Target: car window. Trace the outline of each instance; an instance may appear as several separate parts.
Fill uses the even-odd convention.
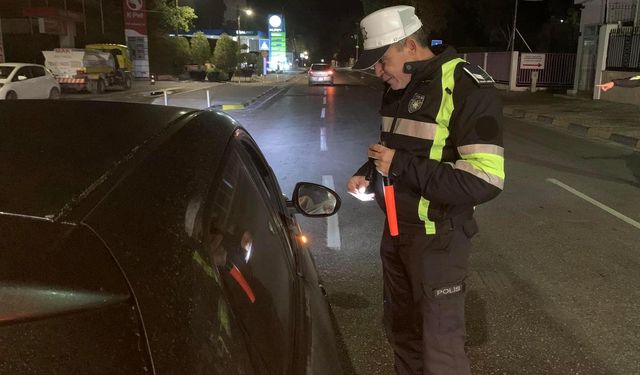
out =
[[[36,78],[37,77],[41,77],[46,75],[44,68],[39,66],[31,66],[32,77]]]
[[[266,368],[272,373],[284,373],[288,366],[293,343],[293,302],[295,294],[295,278],[287,244],[282,237],[282,224],[278,222],[279,218],[269,201],[270,197],[258,174],[258,170],[240,154],[244,151],[234,142],[227,157],[219,186],[211,196],[205,224],[208,229],[205,240],[209,258],[218,270],[233,310]]]
[[[318,71],[322,71],[331,70],[331,66],[327,64],[314,64],[311,66],[311,70]]]
[[[7,79],[15,68],[14,66],[0,66],[0,79]]]
[[[27,79],[32,78],[32,75],[30,67],[26,66],[19,68],[12,80],[14,82],[19,81],[19,77],[21,76],[25,76]]]

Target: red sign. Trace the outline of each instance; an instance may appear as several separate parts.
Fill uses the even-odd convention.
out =
[[[139,34],[145,36],[147,35],[147,30],[146,11],[145,7],[144,0],[123,0],[123,5],[124,21],[125,29],[133,30]]]

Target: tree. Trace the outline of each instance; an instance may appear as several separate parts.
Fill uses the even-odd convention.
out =
[[[169,6],[163,1],[159,1],[156,6],[156,11],[160,12],[161,19],[160,22],[160,27],[166,31],[180,31],[178,30],[188,31],[193,27],[195,22],[198,17],[195,12],[194,9],[188,6]]]
[[[172,38],[174,42],[175,46],[175,64],[181,68],[192,60],[191,52],[191,48],[188,40],[184,37],[178,37]]]
[[[196,32],[193,36],[191,40],[191,57],[193,62],[199,65],[203,65],[210,60],[211,54],[211,48],[207,39],[204,33],[200,32]]]
[[[185,47],[186,40],[172,38],[166,35],[179,29],[186,30],[190,29],[195,19],[197,18],[192,8],[188,7],[173,7],[174,1],[170,0],[170,5],[167,4],[167,0],[148,0],[147,4],[149,8],[154,10],[147,14],[149,44],[149,61],[151,71],[157,74],[173,74],[182,72],[184,64],[190,60],[190,55],[186,52],[190,49]]]
[[[257,60],[255,64],[255,73],[258,75],[262,75],[263,69],[264,68],[263,61],[263,57],[261,56],[257,56]]]
[[[238,44],[234,41],[226,34],[222,34],[215,47],[213,55],[213,62],[217,69],[224,71],[228,73],[233,72],[238,62]]]

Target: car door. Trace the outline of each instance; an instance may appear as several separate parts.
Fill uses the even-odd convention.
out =
[[[342,374],[341,358],[338,352],[338,347],[346,347],[336,337],[335,326],[328,302],[311,251],[303,237],[298,225],[287,206],[287,202],[282,192],[275,176],[258,147],[248,134],[240,132],[235,138],[241,146],[245,161],[253,166],[255,179],[263,184],[270,197],[267,201],[271,204],[273,211],[279,220],[275,221],[280,225],[280,234],[287,251],[294,260],[298,283],[297,287],[299,300],[295,302],[299,315],[296,321],[296,335],[297,342],[294,361],[298,373],[322,375],[326,374],[337,375]]]
[[[203,239],[205,231],[201,225],[204,216],[206,199],[219,184],[220,161],[232,132],[228,116],[211,112],[180,111],[185,116],[170,120],[178,110],[164,107],[171,123],[159,136],[136,150],[132,162],[121,165],[126,174],[84,221],[98,233],[108,246],[121,267],[134,292],[141,318],[144,322],[146,335],[140,344],[149,346],[154,366],[149,373],[203,375],[254,374],[252,358],[248,350],[249,343],[228,301],[220,271],[211,260]],[[131,138],[136,139],[145,128],[155,127],[158,117],[139,114],[140,124],[128,132],[128,136],[114,137],[105,147],[113,146]],[[140,112],[159,113],[157,106],[147,108],[139,106]],[[115,126],[114,133],[124,128]]]
[[[210,197],[204,227],[208,228],[205,243],[209,248],[209,257],[219,270],[223,281],[224,289],[236,318],[241,323],[251,347],[256,368],[270,374],[299,374],[294,368],[296,321],[303,310],[299,296],[300,292],[292,251],[287,239],[286,228],[277,210],[278,201],[282,196],[264,182],[265,166],[256,164],[247,150],[236,136],[230,146],[224,159],[224,169],[222,173],[222,182]]]
[[[31,80],[32,76],[31,68],[28,66],[23,66],[18,69],[15,73],[12,79],[11,90],[16,92],[19,99],[33,99],[33,91],[32,87],[33,81]]]
[[[46,73],[43,67],[37,66],[30,66],[32,75],[30,86],[31,92],[31,98],[38,99],[46,99],[49,97],[49,93],[51,85],[49,81],[49,77]]]

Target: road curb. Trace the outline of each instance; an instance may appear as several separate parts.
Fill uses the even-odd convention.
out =
[[[273,86],[258,95],[244,102],[240,103],[219,104],[211,106],[207,109],[216,110],[220,110],[224,111],[231,110],[238,110],[243,109],[247,107],[259,99],[277,89],[278,89],[278,86]]]
[[[572,121],[557,115],[549,114],[541,114],[536,112],[528,111],[518,108],[514,108],[506,105],[503,109],[503,114],[508,117],[525,120],[546,125],[549,125],[567,130],[572,133],[594,138],[603,139],[610,141],[640,150],[640,137],[633,136],[620,132],[620,129],[614,126],[610,127],[595,127]]]

